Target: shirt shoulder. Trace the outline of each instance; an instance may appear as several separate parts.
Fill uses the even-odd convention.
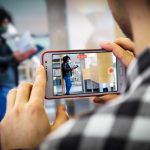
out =
[[[73,119],[68,122],[62,126],[57,130],[49,136],[47,138],[40,148],[42,150],[46,150],[50,149],[55,150],[89,150],[93,149],[96,150],[119,149],[124,149],[126,146],[128,150],[135,146],[137,149],[141,149],[145,146],[150,149],[150,135],[146,133],[150,133],[150,117],[149,119],[150,112],[148,111],[150,106],[150,101],[146,95],[150,92],[150,88],[145,91],[142,89],[138,89],[137,96],[133,96],[135,93],[130,94],[131,99],[126,98],[126,95],[120,97],[115,103],[111,103],[103,107],[89,113],[77,119]],[[144,92],[146,96],[142,98],[142,101],[139,100],[139,96]]]

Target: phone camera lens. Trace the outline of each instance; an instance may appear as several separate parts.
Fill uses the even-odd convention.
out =
[[[44,62],[47,63],[47,61]]]

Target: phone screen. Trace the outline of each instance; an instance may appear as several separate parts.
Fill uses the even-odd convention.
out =
[[[117,68],[117,62],[116,57],[111,53],[113,52],[87,52],[81,53],[69,53],[65,54],[65,53],[52,54],[52,61],[51,65],[52,70],[53,92],[53,96],[73,95],[86,94],[98,93],[109,92],[117,92]],[[47,83],[50,84],[52,83]]]

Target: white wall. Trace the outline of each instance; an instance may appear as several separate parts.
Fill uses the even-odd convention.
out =
[[[110,11],[106,2],[106,0],[67,0],[67,14],[68,28],[68,32],[70,45],[70,49],[75,49],[94,48],[99,48],[99,43],[105,41],[112,41],[115,37],[114,28],[114,24],[112,16]]]

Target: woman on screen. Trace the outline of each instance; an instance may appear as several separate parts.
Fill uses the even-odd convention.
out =
[[[72,85],[71,81],[72,71],[78,67],[78,65],[74,66],[75,67],[70,67],[69,62],[71,60],[69,56],[64,56],[63,59],[62,68],[61,66],[62,70],[62,76],[65,81],[66,88],[66,92],[65,95],[70,95],[70,90]]]

